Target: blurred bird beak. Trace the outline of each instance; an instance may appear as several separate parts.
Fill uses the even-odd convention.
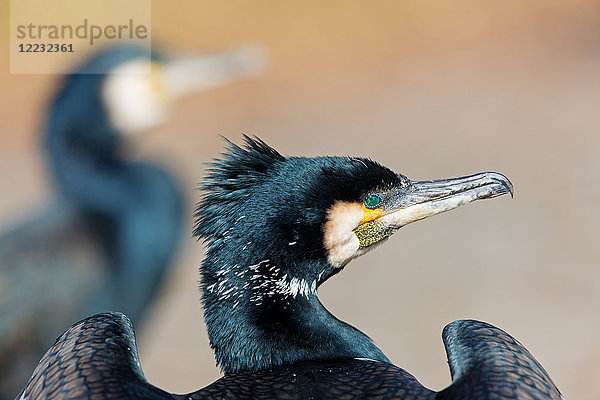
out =
[[[185,56],[172,59],[163,66],[165,89],[171,99],[176,99],[194,91],[205,89],[227,84],[240,79],[259,76],[266,68],[268,64],[268,53],[264,48],[257,46],[248,46],[223,52],[209,54]]]
[[[478,174],[457,178],[428,181],[414,181],[395,192],[390,193],[384,204],[381,214],[377,219],[378,223],[383,223],[392,229],[397,229],[408,224],[458,207],[476,200],[496,197],[509,193],[513,196],[513,185],[504,175],[493,172],[485,172]]]

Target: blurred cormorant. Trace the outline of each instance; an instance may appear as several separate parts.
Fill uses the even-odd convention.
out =
[[[513,193],[510,181],[501,174],[489,172],[458,178],[430,181],[412,181],[367,158],[339,157],[284,157],[260,140],[247,138],[244,148],[231,144],[223,158],[214,162],[202,186],[204,195],[198,207],[195,233],[206,242],[207,252],[201,268],[204,313],[211,345],[225,376],[207,387],[186,395],[168,394],[145,381],[137,356],[132,325],[125,315],[117,313],[98,314],[83,320],[64,333],[42,359],[19,399],[61,398],[94,399],[543,399],[560,399],[561,395],[544,369],[522,345],[505,332],[487,323],[471,320],[456,321],[444,327],[443,336],[453,383],[438,393],[425,388],[409,373],[393,365],[368,336],[331,315],[317,298],[317,287],[342,270],[348,262],[372,249],[405,225],[477,200]]]
[[[259,49],[249,47],[218,53],[167,58],[143,48],[124,45],[107,48],[94,56],[65,78],[49,109],[43,143],[49,169],[60,196],[47,209],[0,237],[0,398],[11,398],[23,385],[39,358],[65,326],[91,314],[107,310],[123,311],[138,323],[172,260],[182,226],[182,193],[176,181],[164,167],[151,161],[131,160],[124,146],[126,137],[149,129],[164,121],[174,100],[189,92],[222,84],[259,72],[263,58]]]

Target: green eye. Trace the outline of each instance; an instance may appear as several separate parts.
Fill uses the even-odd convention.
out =
[[[380,196],[375,194],[371,194],[365,199],[364,204],[366,208],[372,209],[376,207],[380,204],[382,200]]]

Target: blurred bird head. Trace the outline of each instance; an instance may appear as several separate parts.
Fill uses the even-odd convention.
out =
[[[153,53],[151,58],[135,55],[111,69],[102,88],[103,101],[110,119],[117,130],[127,134],[142,132],[166,121],[170,115],[171,109],[175,101],[190,93],[223,85],[247,77],[258,76],[265,68],[267,61],[266,50],[253,45],[223,52],[203,54],[192,54],[164,57]]]
[[[52,104],[49,114],[47,139],[56,141],[58,136],[66,138],[74,147],[100,155],[114,153],[124,136],[143,132],[168,120],[174,102],[189,93],[225,84],[246,77],[258,76],[264,69],[267,62],[266,51],[259,47],[245,47],[218,53],[171,56],[163,56],[149,49],[131,45],[122,45],[103,49],[95,54],[66,77]]]

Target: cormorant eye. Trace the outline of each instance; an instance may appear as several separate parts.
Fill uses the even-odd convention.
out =
[[[376,194],[371,194],[369,195],[368,195],[364,202],[365,207],[369,209],[373,209],[375,208],[380,204],[382,200],[380,196]]]

